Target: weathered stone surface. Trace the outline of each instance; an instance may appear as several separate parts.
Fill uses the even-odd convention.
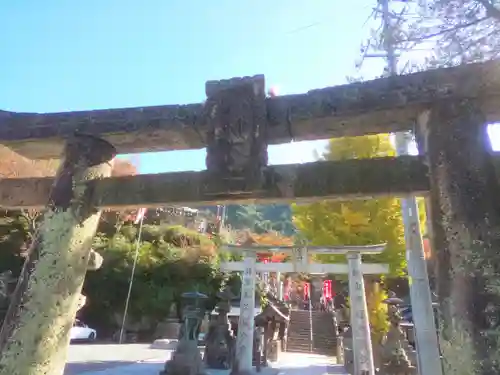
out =
[[[385,375],[409,375],[416,374],[416,363],[412,363],[409,355],[412,350],[401,328],[400,324],[402,320],[401,313],[399,307],[400,299],[393,297],[382,301],[388,305],[388,313],[389,329],[388,331],[382,340],[380,353],[381,367]]]
[[[411,156],[404,157],[310,163],[292,165],[270,166],[264,170],[265,182],[262,190],[249,189],[236,194],[224,190],[227,186],[219,181],[216,176],[207,172],[185,172],[117,177],[103,179],[92,183],[95,187],[95,204],[102,208],[143,207],[157,207],[168,203],[181,205],[232,202],[258,202],[303,201],[321,199],[349,199],[385,195],[403,196],[412,193],[424,196],[429,189],[427,170],[422,158]],[[30,179],[0,179],[0,207],[9,208],[42,207],[48,196],[53,180],[49,178],[34,178]]]
[[[196,341],[184,340],[181,339],[178,343],[175,351],[172,355],[172,359],[166,362],[163,371],[160,371],[159,375],[206,375],[206,373],[202,359]]]
[[[264,75],[223,81],[211,81],[206,84],[206,91],[208,98],[205,104],[204,121],[207,125],[207,150],[206,163],[207,171],[213,174],[219,182],[225,185],[223,190],[238,194],[242,189],[259,189],[263,183],[263,176],[262,172],[268,161],[267,146],[267,129],[265,84]]]
[[[187,292],[182,294],[183,304],[182,318],[183,322],[180,330],[178,343],[175,351],[170,359],[165,363],[164,370],[160,372],[160,375],[205,375],[204,364],[198,346],[198,338],[200,326],[205,315],[204,302],[208,297],[202,293],[196,292]]]
[[[73,324],[80,300],[82,286],[89,263],[92,240],[96,230],[101,213],[93,204],[94,188],[86,182],[110,176],[112,167],[111,161],[115,154],[115,149],[105,141],[89,136],[80,135],[69,140],[66,147],[64,158],[48,200],[48,205],[22,270],[0,333],[0,374],[19,375],[62,374],[64,368],[67,349],[70,339],[70,330]]]
[[[217,305],[217,318],[210,323],[208,331],[205,337],[205,346],[204,361],[209,369],[230,369],[234,358],[234,354],[235,338],[233,334],[229,320],[227,315],[231,308],[230,301],[235,297],[228,286],[226,287],[217,294],[220,300]]]
[[[268,124],[268,143],[273,144],[304,140],[327,139],[332,137],[394,132],[408,129],[422,109],[443,99],[483,97],[483,111],[490,121],[499,121],[500,113],[497,104],[500,93],[500,62],[494,61],[488,63],[468,65],[445,69],[434,70],[396,77],[391,77],[310,91],[304,94],[273,97],[266,100]],[[59,157],[63,144],[63,138],[72,135],[76,130],[100,136],[114,145],[120,153],[137,153],[141,152],[204,148],[206,144],[207,125],[203,120],[203,104],[189,104],[134,108],[44,114],[0,112],[0,142],[24,155],[34,158]]]
[[[500,373],[498,352],[499,346],[500,283],[498,276],[500,272],[500,203],[498,196],[498,181],[489,151],[490,147],[486,129],[487,119],[477,102],[469,100],[443,102],[432,109],[426,132],[426,143],[431,174],[431,191],[432,203],[439,206],[432,209],[433,232],[442,234],[434,237],[435,242],[437,269],[444,268],[446,272],[438,274],[437,285],[444,306],[440,308],[447,324],[441,347],[445,361],[445,374],[485,374]]]

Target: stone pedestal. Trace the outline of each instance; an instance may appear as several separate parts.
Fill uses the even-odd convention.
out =
[[[269,361],[274,362],[278,361],[279,355],[281,351],[281,347],[280,342],[276,340],[272,340],[270,343],[269,351],[268,352],[268,356],[267,356]]]
[[[345,360],[345,351],[344,340],[342,336],[340,335],[337,336],[336,354],[336,358],[337,364],[344,364]]]
[[[194,341],[181,340],[178,344],[176,351],[172,354],[172,358],[165,365],[164,370],[160,372],[160,375],[206,375],[203,362],[196,342]]]
[[[160,339],[177,340],[179,336],[181,323],[180,325],[178,319],[174,318],[169,318],[163,322],[159,323],[156,329],[155,334],[155,339]]]
[[[206,295],[196,292],[188,292],[182,294],[183,306],[183,322],[176,350],[173,354],[171,359],[166,362],[164,370],[160,372],[160,375],[205,375],[204,365],[198,345],[197,334],[202,320],[205,314],[204,307],[204,301],[208,298]]]
[[[354,358],[352,334],[352,328],[349,326],[343,334],[342,339],[344,350],[343,356],[344,362],[343,362],[347,372],[350,374],[352,374],[354,370]]]

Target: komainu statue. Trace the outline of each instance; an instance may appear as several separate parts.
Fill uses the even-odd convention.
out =
[[[412,375],[416,374],[416,369],[409,360],[408,353],[410,349],[409,345],[403,332],[400,325],[402,319],[399,307],[399,305],[402,301],[396,297],[388,298],[384,301],[388,306],[388,318],[390,325],[389,331],[387,333],[382,342],[383,349],[382,358],[382,373],[388,375]]]
[[[231,368],[234,355],[235,339],[228,318],[228,314],[230,310],[230,300],[234,297],[229,288],[225,288],[223,291],[219,292],[218,296],[221,301],[218,303],[216,308],[218,315],[215,321],[211,322],[208,332],[205,339],[206,342],[204,360],[207,367],[213,369],[227,369]]]
[[[205,301],[208,297],[202,293],[194,292],[187,292],[182,294],[183,304],[183,308],[182,312],[183,318],[183,323],[180,330],[178,345],[170,360],[165,363],[164,370],[160,372],[160,375],[205,375],[204,365],[198,347],[198,334],[200,325],[205,313],[205,309],[204,305]]]

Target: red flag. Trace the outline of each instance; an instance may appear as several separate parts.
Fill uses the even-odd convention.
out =
[[[304,293],[304,300],[308,299],[309,295],[309,283],[305,283],[304,286],[303,295]]]
[[[137,224],[141,222],[141,221],[144,217],[146,213],[147,209],[145,208],[140,208],[137,212],[134,222],[134,224]]]
[[[333,297],[332,292],[332,281],[330,280],[325,280],[323,283],[323,292],[325,299],[330,299]]]
[[[285,301],[291,300],[290,299],[290,295],[291,291],[290,284],[290,280],[285,280],[284,287],[284,296],[283,296]]]

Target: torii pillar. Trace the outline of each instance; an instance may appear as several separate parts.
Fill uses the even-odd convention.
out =
[[[100,262],[92,255],[91,244],[99,222],[101,210],[94,206],[94,190],[89,182],[110,176],[112,168],[112,160],[116,153],[115,148],[106,141],[90,135],[77,134],[67,140],[63,159],[50,194],[49,202],[26,259],[3,324],[0,331],[0,373],[14,375],[48,374],[58,375],[63,373],[70,336],[70,331],[79,305],[82,287],[87,269],[98,267]]]
[[[242,282],[240,306],[240,312],[238,324],[238,330],[235,355],[239,365],[239,370],[242,372],[252,370],[253,345],[254,335],[254,318],[256,283],[256,254],[250,251],[244,251],[244,260],[245,268],[243,273]]]
[[[238,369],[241,373],[250,372],[253,368],[252,364],[253,354],[254,328],[255,329],[254,319],[256,283],[256,260],[257,256],[256,252],[250,249],[254,242],[250,237],[241,245],[243,252],[244,258],[243,262],[244,266],[242,282],[240,304],[240,313],[238,323],[238,331],[236,343],[235,358],[238,364]]]
[[[350,302],[350,318],[352,331],[354,362],[354,375],[375,375],[375,371],[373,354],[366,297],[363,275],[361,268],[362,261],[361,256],[361,252],[349,251],[346,255],[349,271],[348,278]]]

